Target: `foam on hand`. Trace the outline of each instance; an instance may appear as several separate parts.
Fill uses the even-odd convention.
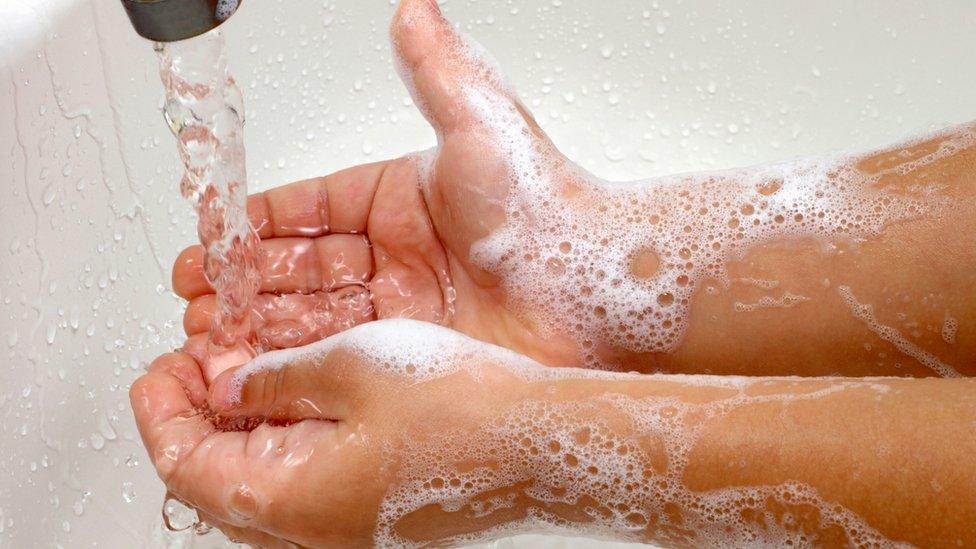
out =
[[[563,162],[551,145],[536,138],[519,108],[492,86],[474,83],[464,91],[468,109],[478,115],[480,127],[509,165],[509,191],[505,223],[470,249],[475,264],[499,276],[513,308],[553,329],[568,330],[581,345],[586,365],[603,366],[593,350],[598,343],[637,352],[668,352],[678,347],[688,321],[689,302],[705,279],[728,284],[727,264],[758,245],[784,238],[815,238],[827,244],[839,241],[859,242],[879,235],[892,223],[936,213],[947,203],[935,183],[895,193],[876,184],[885,173],[866,174],[856,168],[859,157],[842,155],[781,163],[763,167],[668,177],[620,184],[603,181]],[[935,151],[893,169],[905,174],[976,143],[976,134],[966,132],[946,137]],[[806,298],[797,296],[781,303],[758,304],[790,307]],[[481,58],[468,58],[465,63],[482,64]]]
[[[687,325],[690,301],[708,280],[728,285],[727,263],[760,245],[780,239],[814,238],[824,243],[825,254],[833,243],[862,241],[879,235],[892,223],[936,214],[949,203],[934,181],[895,191],[877,183],[886,172],[867,174],[856,168],[860,157],[844,155],[780,163],[764,167],[665,177],[650,181],[615,183],[600,180],[567,162],[549,142],[536,136],[511,90],[483,49],[452,30],[447,38],[444,73],[450,74],[461,98],[458,109],[474,122],[471,131],[508,164],[505,222],[469,250],[473,263],[499,277],[510,308],[553,332],[565,332],[580,345],[580,355],[586,366],[607,367],[595,350],[602,345],[634,352],[671,352],[679,345]],[[937,149],[888,170],[905,174],[976,143],[972,130],[947,134]],[[744,312],[763,307],[793,307],[808,298],[790,294],[781,300],[740,305]],[[429,119],[437,120],[412,84],[414,76],[403,62],[400,70],[416,101]],[[418,8],[405,14],[405,25],[443,25]]]
[[[505,224],[471,248],[472,257],[479,266],[499,276],[513,306],[540,321],[559,319],[558,330],[568,330],[582,346],[585,362],[593,367],[602,365],[592,349],[598,342],[636,352],[670,352],[678,346],[687,324],[690,300],[706,279],[728,284],[727,263],[758,245],[782,238],[814,238],[825,242],[860,241],[880,234],[888,224],[931,214],[946,204],[932,187],[899,194],[874,187],[878,175],[868,176],[856,169],[853,156],[780,163],[763,168],[662,178],[655,181],[617,184],[600,181],[587,174],[554,165],[533,137],[517,108],[478,89],[469,90],[469,106],[481,114],[482,123],[510,163],[510,186]],[[971,135],[945,142],[933,159],[943,156],[974,140]],[[634,268],[637,257],[652,265],[643,272]],[[564,198],[566,186],[574,188],[575,198]]]
[[[816,544],[818,536],[792,523],[789,514],[814,509],[819,517],[815,528],[839,533],[850,546],[897,547],[849,509],[823,498],[812,486],[796,481],[760,486],[735,486],[699,492],[688,487],[684,479],[697,443],[712,423],[745,406],[822,399],[846,391],[868,391],[870,398],[881,398],[892,390],[885,380],[811,380],[702,376],[639,375],[543,366],[523,356],[433,324],[403,319],[379,321],[361,325],[309,346],[263,354],[238,370],[234,377],[237,394],[250,375],[302,362],[327,369],[331,353],[340,349],[361,358],[366,380],[414,386],[464,371],[477,383],[481,366],[502,367],[528,383],[558,383],[600,379],[654,383],[663,387],[695,387],[693,394],[711,395],[691,402],[659,388],[657,396],[633,397],[611,391],[578,400],[523,400],[498,410],[498,416],[475,432],[445,432],[419,443],[407,437],[383,450],[391,468],[400,472],[381,503],[373,542],[380,547],[420,547],[431,541],[454,544],[474,543],[527,532],[549,532],[589,537],[710,547],[753,545],[775,546]],[[486,517],[518,505],[526,511],[522,517],[495,527],[447,539],[415,540],[402,537],[396,529],[401,520],[428,506],[469,518]]]
[[[767,486],[738,486],[696,492],[685,485],[685,473],[698,440],[711,423],[746,405],[820,399],[848,390],[867,391],[880,397],[891,390],[884,380],[863,381],[827,380],[816,386],[791,385],[789,379],[767,380],[702,376],[638,376],[589,370],[546,368],[523,357],[434,325],[401,320],[371,323],[302,350],[271,353],[258,358],[249,368],[258,369],[299,358],[321,359],[340,346],[367,359],[367,365],[413,385],[464,370],[479,380],[474,364],[490,363],[510,370],[529,382],[592,379],[637,379],[720,391],[703,402],[690,402],[674,396],[633,397],[611,392],[589,399],[569,401],[527,400],[517,403],[474,433],[443,432],[435,439],[389,446],[385,452],[401,476],[382,500],[373,542],[380,547],[419,547],[431,542],[457,544],[474,543],[527,532],[547,532],[589,537],[710,547],[752,545],[775,546],[816,544],[818,534],[792,524],[790,514],[814,508],[819,517],[815,529],[839,532],[845,543],[856,546],[897,547],[850,510],[823,498],[813,487],[794,480]],[[413,513],[429,507],[475,520],[518,506],[525,511],[523,517],[483,530],[446,539],[409,540],[397,532],[399,522]],[[608,423],[613,417],[625,417],[624,426]],[[771,393],[769,383],[780,383],[783,388]],[[665,455],[655,456],[654,447]]]
[[[463,369],[474,372],[474,366],[487,363],[509,365],[529,378],[549,376],[548,369],[526,357],[504,348],[476,342],[463,334],[429,323],[406,319],[388,319],[359,325],[304,347],[274,351],[259,356],[237,370],[233,377],[229,394],[231,402],[240,402],[241,391],[248,378],[260,372],[280,369],[299,362],[319,364],[326,369],[330,353],[338,349],[355,354],[362,359],[366,367],[379,374],[392,374],[417,382],[443,377]]]

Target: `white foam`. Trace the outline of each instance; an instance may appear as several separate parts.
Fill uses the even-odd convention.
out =
[[[877,319],[872,305],[858,302],[851,289],[846,286],[839,286],[838,291],[855,316],[862,321],[875,333],[882,339],[890,343],[903,353],[913,358],[942,377],[962,377],[954,367],[943,362],[936,356],[922,349],[917,345],[909,340],[895,328],[880,323]]]
[[[522,402],[500,420],[477,433],[458,436],[446,432],[442,439],[395,451],[403,478],[384,498],[373,542],[380,547],[419,547],[430,541],[440,544],[473,543],[526,532],[549,532],[588,537],[704,547],[811,545],[817,536],[791,525],[788,516],[776,517],[771,508],[785,509],[787,513],[813,506],[820,514],[819,528],[838,528],[853,546],[896,547],[852,512],[821,497],[814,488],[796,481],[777,485],[734,487],[696,492],[683,484],[691,452],[700,434],[710,422],[745,404],[817,399],[852,388],[865,389],[864,383],[836,381],[820,389],[749,396],[744,390],[732,390],[727,396],[702,404],[691,404],[674,397],[634,398],[612,393],[590,402]],[[528,514],[523,518],[487,530],[447,539],[411,540],[396,534],[398,520],[430,505],[460,516],[481,515],[519,500]],[[616,412],[630,419],[630,430],[606,423]],[[649,443],[663,448],[663,463],[645,453]],[[583,510],[583,516],[559,511],[566,505]],[[765,518],[749,520],[748,515]]]
[[[782,296],[778,297],[766,296],[761,297],[757,302],[749,303],[736,302],[733,309],[738,312],[753,312],[761,309],[780,308],[791,308],[804,302],[811,301],[808,297],[787,292]]]
[[[936,182],[894,192],[875,184],[890,171],[914,169],[976,143],[973,132],[948,133],[935,152],[870,176],[855,168],[861,157],[840,155],[753,168],[626,183],[603,182],[566,162],[548,142],[537,138],[494,67],[475,46],[450,47],[454,73],[470,76],[460,82],[467,109],[478,119],[478,132],[507,161],[509,185],[505,223],[470,248],[471,259],[478,266],[498,276],[512,309],[554,331],[567,332],[578,342],[585,365],[604,366],[593,350],[600,343],[635,352],[669,352],[678,346],[687,325],[690,300],[707,278],[730,284],[725,265],[761,244],[784,238],[815,238],[828,246],[841,240],[854,243],[880,235],[888,224],[935,213],[948,203]],[[631,262],[638,254],[658,259],[657,270],[639,278],[632,272]]]
[[[324,368],[328,366],[329,354],[338,348],[359,355],[364,361],[364,367],[378,372],[397,375],[417,381],[439,378],[473,366],[489,363],[504,365],[519,371],[540,370],[539,376],[547,369],[530,359],[504,348],[478,342],[462,334],[433,324],[407,319],[387,319],[363,324],[304,347],[270,352],[259,356],[238,370],[234,375],[231,394],[234,401],[239,401],[241,389],[248,378],[260,372],[279,369],[300,363],[312,363]]]
[[[888,224],[933,212],[945,203],[931,188],[901,195],[873,188],[873,180],[855,169],[851,158],[820,159],[719,173],[674,177],[629,184],[609,184],[580,172],[568,172],[565,166],[554,167],[536,141],[514,106],[474,88],[468,92],[469,107],[480,113],[483,124],[510,165],[510,189],[506,223],[470,250],[475,264],[499,276],[514,308],[557,330],[567,330],[583,345],[586,363],[600,366],[597,356],[584,350],[599,342],[638,352],[675,350],[687,325],[689,304],[699,284],[706,278],[728,283],[726,264],[757,245],[781,238],[859,241],[880,234]],[[629,261],[637,254],[651,254],[659,260],[657,271],[642,279],[634,275]],[[568,182],[578,188],[579,197],[571,201],[561,197],[561,190]]]

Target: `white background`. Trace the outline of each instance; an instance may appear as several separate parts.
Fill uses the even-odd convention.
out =
[[[0,0],[0,433],[0,547],[132,547],[164,544],[156,534],[163,493],[137,439],[127,399],[128,386],[149,359],[180,344],[182,304],[170,292],[169,267],[179,250],[195,239],[194,219],[177,192],[178,172],[174,145],[159,113],[161,89],[151,46],[134,35],[117,0]],[[447,0],[445,13],[493,52],[542,125],[569,154],[602,177],[630,179],[655,174],[748,164],[844,148],[872,148],[906,135],[976,118],[976,5],[970,0],[684,0]],[[392,68],[385,31],[395,6],[388,0],[249,0],[226,26],[233,69],[245,93],[248,113],[247,141],[252,190],[434,145],[433,135],[411,105]]]

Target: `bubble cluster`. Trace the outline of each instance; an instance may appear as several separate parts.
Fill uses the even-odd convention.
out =
[[[945,318],[941,332],[942,337],[945,342],[950,344],[954,344],[956,339],[959,323],[957,319],[947,314]]]
[[[787,292],[783,296],[776,298],[769,296],[763,296],[757,302],[749,303],[735,302],[734,309],[738,312],[753,312],[761,309],[776,308],[790,308],[804,302],[809,301],[808,297]]]
[[[568,329],[581,345],[588,365],[601,365],[593,350],[599,343],[638,352],[669,352],[678,345],[688,321],[689,304],[704,279],[729,284],[726,264],[760,244],[783,238],[814,238],[823,242],[858,241],[880,234],[888,224],[932,213],[945,203],[932,186],[898,193],[875,185],[882,174],[867,175],[856,168],[856,158],[846,157],[798,161],[757,168],[663,178],[648,182],[606,183],[556,160],[560,155],[535,139],[517,108],[485,91],[471,88],[466,95],[472,109],[479,113],[483,126],[510,163],[510,184],[505,223],[471,249],[477,265],[499,275],[514,307],[544,323],[559,319],[558,329]],[[938,151],[911,163],[931,162],[962,146],[950,139]],[[972,134],[959,139],[973,141]]]
[[[933,213],[945,204],[934,183],[895,191],[877,183],[888,172],[906,173],[951,154],[976,141],[971,131],[948,135],[932,152],[877,173],[864,173],[856,166],[861,157],[839,156],[782,163],[768,166],[623,183],[602,181],[567,162],[549,142],[537,136],[495,65],[474,42],[454,33],[449,51],[457,74],[470,76],[460,82],[465,110],[474,119],[480,133],[509,165],[505,223],[469,250],[475,264],[499,276],[512,308],[552,330],[567,331],[580,343],[583,361],[589,366],[605,366],[595,351],[600,344],[636,352],[669,352],[677,347],[687,325],[690,300],[706,279],[728,285],[727,264],[758,245],[784,238],[814,238],[827,245],[840,241],[860,241],[880,234],[889,224]],[[405,82],[412,87],[410,67],[400,66]],[[431,24],[428,18],[417,17],[403,24]],[[796,305],[795,298],[780,305]]]
[[[685,475],[695,443],[709,423],[742,406],[762,402],[816,399],[859,385],[841,381],[805,392],[750,395],[745,389],[761,382],[735,378],[730,381],[706,377],[680,378],[684,382],[726,390],[727,395],[703,404],[692,404],[670,396],[634,398],[612,393],[583,402],[524,401],[474,435],[445,434],[438,441],[413,444],[392,453],[400,463],[401,481],[389,491],[381,506],[374,542],[381,547],[421,546],[429,540],[408,539],[397,532],[398,523],[416,511],[431,507],[464,517],[475,532],[436,542],[456,544],[479,542],[527,532],[544,532],[680,546],[713,547],[744,546],[810,546],[822,541],[820,535],[839,535],[846,545],[865,547],[896,546],[843,506],[824,500],[813,487],[793,481],[771,486],[747,486],[695,491],[686,486]],[[493,513],[506,517],[505,523],[480,529],[472,526]],[[570,377],[585,378],[596,374],[572,369]]]
[[[898,330],[890,326],[881,323],[877,319],[872,305],[859,302],[849,287],[841,286],[837,289],[842,298],[857,318],[866,324],[871,331],[875,333],[882,339],[890,343],[903,353],[915,359],[941,377],[961,377],[960,373],[952,366],[943,362],[936,356],[922,349],[910,341]]]
[[[280,350],[262,354],[237,370],[232,383],[232,400],[239,401],[241,389],[249,377],[260,372],[279,369],[298,362],[324,363],[332,351],[341,349],[359,356],[371,368],[380,373],[396,375],[418,381],[440,378],[463,369],[474,372],[473,365],[492,363],[509,365],[528,379],[547,376],[546,370],[530,359],[504,348],[486,344],[473,344],[471,339],[457,332],[429,323],[406,319],[387,319],[359,325],[304,347]]]

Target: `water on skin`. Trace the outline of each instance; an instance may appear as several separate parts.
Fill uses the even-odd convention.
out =
[[[247,188],[243,134],[244,117],[243,98],[234,78],[228,73],[224,41],[218,30],[193,39],[177,43],[156,45],[165,92],[164,117],[176,138],[180,158],[185,171],[179,187],[183,196],[192,201],[198,216],[198,234],[205,251],[204,270],[207,279],[215,291],[217,304],[210,331],[207,372],[213,378],[224,369],[244,363],[256,354],[251,340],[251,310],[260,287],[261,278],[259,237],[249,221],[246,210]],[[201,536],[211,529],[190,509],[171,497],[166,499],[162,512],[164,528],[170,533],[188,531]],[[122,490],[127,501],[134,497],[131,490]]]
[[[529,531],[644,542],[705,547],[815,545],[824,531],[853,546],[899,547],[903,544],[887,539],[860,516],[801,481],[790,480],[777,485],[737,486],[705,491],[694,490],[685,482],[685,472],[692,460],[692,452],[708,425],[743,407],[765,403],[823,399],[844,391],[865,391],[880,399],[890,391],[889,380],[820,380],[810,385],[786,385],[778,391],[760,390],[767,381],[741,377],[639,375],[545,367],[507,349],[482,343],[451,330],[428,323],[399,319],[370,322],[309,346],[264,354],[235,373],[231,388],[231,400],[240,400],[243,387],[254,374],[307,364],[326,364],[336,349],[358,356],[369,369],[370,383],[417,386],[460,373],[480,381],[482,364],[500,368],[528,383],[585,380],[653,380],[673,387],[688,386],[712,395],[703,402],[690,402],[679,396],[664,393],[637,397],[608,392],[591,401],[553,401],[526,399],[508,409],[498,408],[498,421],[488,422],[478,431],[445,432],[421,441],[384,441],[387,466],[400,472],[379,506],[374,542],[377,547],[422,547],[428,543],[452,545],[484,542]],[[413,539],[399,531],[415,512],[436,510],[443,518],[462,515],[474,521],[515,506],[517,501],[530,502],[523,518],[497,527],[438,540]],[[814,508],[819,520],[808,528],[794,523],[790,514]],[[559,512],[562,505],[578,505],[582,500],[591,502],[582,515]],[[607,417],[624,417],[626,428],[610,428]],[[659,447],[666,459],[658,463],[654,448]]]

